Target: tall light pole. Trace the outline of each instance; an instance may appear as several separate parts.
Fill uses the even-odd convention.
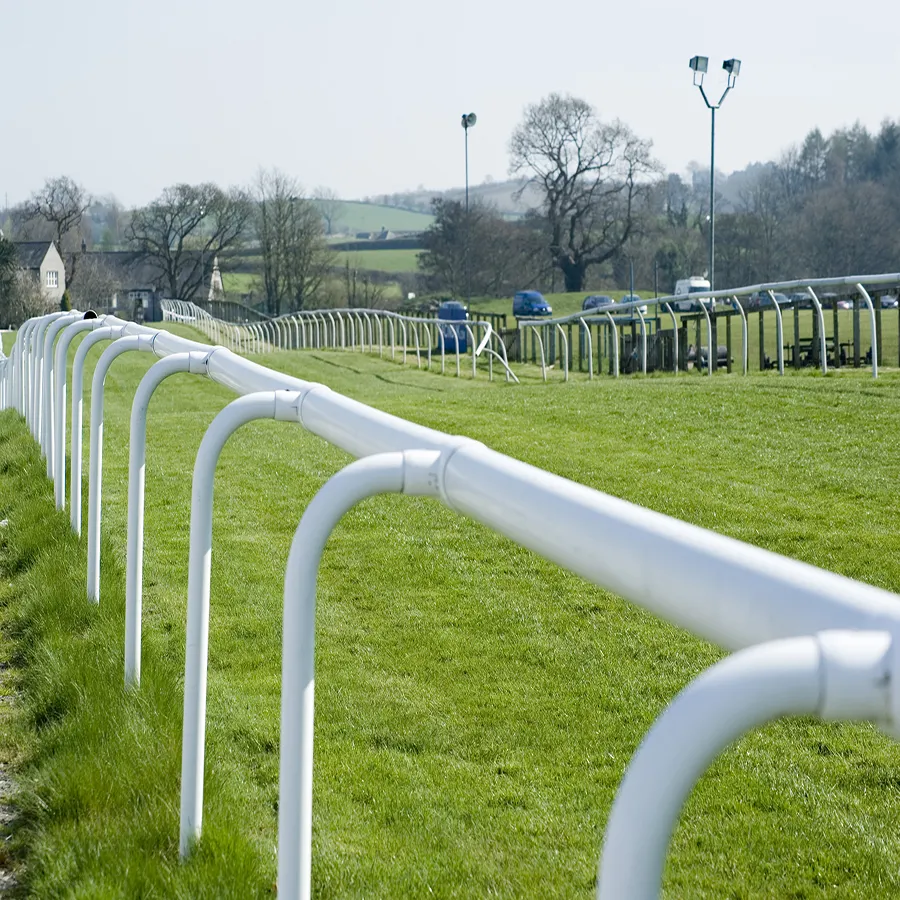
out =
[[[469,193],[468,160],[468,130],[476,124],[478,118],[474,112],[461,115],[461,123],[465,133],[465,215],[464,258],[464,274],[467,300],[466,311],[468,315],[471,299],[469,271]]]
[[[728,82],[725,90],[716,104],[710,103],[703,86],[703,78],[708,69],[708,57],[693,56],[688,64],[694,73],[694,85],[698,87],[706,105],[711,110],[711,152],[710,175],[710,218],[709,241],[709,275],[710,289],[715,290],[715,115],[729,92],[735,85],[741,66],[741,61],[737,59],[730,59],[723,62],[723,68],[728,74]]]

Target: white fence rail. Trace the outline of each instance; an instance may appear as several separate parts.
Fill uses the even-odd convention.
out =
[[[414,354],[417,367],[431,369],[439,357],[441,374],[446,371],[448,357],[454,362],[457,377],[461,376],[461,360],[471,347],[471,375],[476,378],[478,358],[485,358],[490,381],[494,378],[493,367],[495,359],[501,365],[507,381],[518,381],[509,368],[506,346],[489,322],[476,320],[446,320],[407,316],[384,310],[362,309],[333,309],[297,312],[260,322],[237,325],[217,319],[193,303],[179,300],[162,300],[163,320],[191,323],[212,340],[237,352],[261,353],[287,349],[338,349],[374,353],[394,359],[400,356],[404,365]]]
[[[699,292],[684,295],[642,299],[625,303],[611,303],[561,317],[518,320],[520,347],[524,341],[524,332],[532,333],[538,345],[543,377],[547,381],[547,362],[541,331],[555,329],[565,341],[562,325],[576,324],[590,336],[590,324],[609,324],[615,334],[616,322],[631,322],[635,313],[640,321],[642,371],[647,371],[647,333],[643,308],[655,307],[656,315],[666,314],[671,317],[674,329],[677,333],[676,315],[686,303],[696,308],[687,311],[701,313],[705,321],[709,356],[708,375],[715,370],[714,357],[717,351],[711,312],[724,305],[740,315],[742,324],[742,372],[747,375],[749,336],[746,310],[740,299],[753,294],[768,294],[776,316],[776,363],[780,374],[785,375],[784,330],[781,305],[775,299],[775,292],[805,292],[815,315],[817,358],[823,374],[828,372],[827,338],[823,307],[817,293],[827,289],[848,289],[862,300],[868,312],[871,341],[871,368],[874,379],[878,374],[878,340],[876,312],[869,290],[895,288],[900,284],[900,273],[798,280],[766,283],[719,291]],[[679,361],[677,340],[674,345],[673,371],[677,374],[680,366],[686,368],[686,360]],[[614,375],[619,375],[618,340],[616,335],[615,344]],[[568,347],[562,354],[566,381],[568,377]],[[589,352],[589,377],[593,378],[593,360]]]
[[[635,757],[610,818],[598,889],[600,898],[651,897],[657,894],[673,816],[702,770],[725,743],[766,718],[803,711],[831,718],[873,720],[892,733],[900,726],[896,629],[900,626],[900,596],[739,542],[622,501],[495,452],[477,442],[428,429],[361,404],[317,384],[290,377],[247,360],[230,350],[108,317],[86,321],[77,313],[57,313],[25,322],[8,359],[0,359],[0,403],[23,414],[56,482],[56,506],[64,507],[66,366],[72,336],[89,330],[77,352],[72,376],[71,493],[72,528],[80,531],[82,482],[81,419],[84,364],[94,345],[109,340],[94,371],[91,391],[88,544],[88,599],[99,602],[104,377],[116,358],[129,351],[153,353],[159,359],[141,380],[132,409],[129,460],[125,680],[134,689],[139,688],[145,444],[148,402],[156,386],[175,371],[204,375],[241,395],[217,415],[201,443],[194,469],[191,508],[181,802],[180,849],[186,855],[202,832],[213,476],[220,449],[239,425],[260,417],[295,423],[359,458],[328,481],[304,512],[286,565],[279,796],[278,872],[280,897],[310,896],[315,575],[325,540],[343,513],[363,497],[384,492],[428,495],[594,583],[731,650],[751,648],[714,668],[672,704]],[[646,799],[657,791],[661,770],[673,779],[659,810]],[[661,768],[653,762],[671,741],[686,749]],[[238,339],[214,319],[200,319],[219,338]],[[697,714],[711,696],[729,716]],[[254,349],[279,337],[252,327]],[[342,327],[320,317],[315,327],[339,335]],[[194,310],[174,308],[169,315],[197,320]],[[649,818],[655,821],[652,841],[641,832]],[[370,335],[364,317],[354,325]],[[642,548],[655,548],[650,561]]]

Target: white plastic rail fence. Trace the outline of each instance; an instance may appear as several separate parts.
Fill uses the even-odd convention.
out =
[[[827,289],[850,289],[864,304],[868,311],[871,342],[871,368],[874,379],[878,374],[877,316],[869,289],[896,288],[900,282],[900,274],[894,273],[765,283],[732,289],[644,299],[622,303],[611,303],[561,317],[518,320],[519,340],[521,347],[525,331],[531,333],[537,345],[543,380],[547,381],[547,360],[542,334],[551,331],[558,335],[563,349],[560,355],[566,380],[568,380],[568,339],[563,326],[577,325],[588,344],[589,378],[594,377],[590,324],[610,324],[614,337],[613,375],[619,375],[618,343],[616,323],[631,323],[635,314],[640,322],[641,370],[647,372],[647,333],[644,309],[653,307],[656,315],[669,317],[677,332],[676,313],[687,311],[702,313],[706,324],[707,346],[715,354],[711,310],[734,309],[741,317],[742,348],[741,357],[743,375],[748,373],[749,342],[747,312],[740,299],[753,294],[768,294],[776,319],[776,362],[779,373],[785,375],[784,342],[784,328],[781,305],[776,301],[775,293],[788,291],[806,294],[814,312],[817,349],[816,355],[823,374],[828,372],[828,342],[823,307],[818,294]],[[677,340],[674,345],[673,369],[676,375],[679,369]],[[713,367],[707,364],[707,373],[712,375]],[[686,360],[681,360],[682,369],[686,367]],[[685,311],[685,304],[694,308]]]
[[[392,360],[399,356],[405,365],[409,357],[415,356],[417,368],[431,369],[440,359],[440,372],[445,373],[449,356],[458,378],[461,374],[461,358],[467,354],[462,348],[471,348],[471,375],[477,377],[477,362],[482,356],[486,360],[489,379],[494,380],[493,366],[495,359],[502,368],[507,381],[519,381],[510,369],[505,344],[489,322],[476,320],[447,320],[408,316],[384,310],[366,309],[332,309],[296,312],[275,318],[238,325],[218,320],[192,302],[165,299],[161,303],[164,320],[191,324],[216,343],[239,352],[262,353],[288,349],[338,349],[389,355]]]
[[[278,839],[278,896],[308,899],[311,891],[311,855],[316,571],[329,534],[346,510],[367,496],[387,492],[428,496],[590,581],[735,653],[697,679],[668,707],[635,755],[609,817],[597,888],[599,898],[653,898],[659,894],[667,844],[685,796],[718,752],[744,732],[774,717],[799,714],[875,722],[892,735],[900,731],[900,596],[730,539],[601,493],[496,452],[478,442],[428,429],[349,399],[322,385],[290,377],[245,359],[231,350],[110,317],[87,319],[73,311],[30,319],[19,329],[10,357],[0,359],[0,404],[21,412],[46,458],[58,508],[64,507],[66,370],[73,336],[86,331],[75,355],[71,384],[70,476],[72,528],[81,529],[83,380],[85,362],[95,345],[106,344],[92,373],[88,494],[88,600],[99,603],[104,378],[117,357],[132,350],[159,358],[140,381],[132,407],[129,458],[125,661],[125,684],[139,690],[145,459],[148,405],[155,388],[173,373],[207,376],[239,396],[220,411],[203,437],[194,468],[191,506],[181,793],[180,852],[187,856],[202,833],[213,487],[213,475],[221,449],[235,430],[253,419],[272,418],[302,427],[358,458],[323,485],[302,516],[285,566]],[[642,548],[654,547],[650,561]]]

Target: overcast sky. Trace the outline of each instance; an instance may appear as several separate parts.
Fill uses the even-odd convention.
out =
[[[710,56],[710,94],[724,88],[723,58],[741,58],[743,71],[717,119],[717,168],[728,171],[774,157],[816,125],[826,131],[858,121],[874,130],[886,116],[899,117],[900,52],[894,47],[900,13],[894,2],[766,0],[710,3],[501,0],[306,0],[39,0],[0,0],[0,63],[6,88],[0,101],[0,201],[19,202],[51,176],[69,174],[97,194],[113,193],[126,205],[145,203],[173,182],[249,183],[259,166],[278,166],[308,186],[329,185],[347,199],[417,188],[448,188],[464,181],[462,112],[476,111],[479,123],[470,133],[470,182],[507,177],[509,137],[525,106],[556,90],[591,101],[603,118],[619,118],[653,141],[656,155],[669,170],[682,171],[691,160],[709,161],[709,114],[692,82],[687,60],[694,54]]]

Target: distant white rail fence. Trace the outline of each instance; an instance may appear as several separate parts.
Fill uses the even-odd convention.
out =
[[[424,364],[428,370],[439,360],[441,374],[445,372],[448,358],[454,363],[457,377],[461,375],[461,360],[471,347],[471,376],[476,378],[478,359],[484,357],[490,381],[494,377],[493,366],[496,359],[504,372],[507,381],[518,381],[509,368],[506,345],[489,322],[477,320],[448,320],[408,316],[384,310],[364,309],[333,309],[297,312],[263,321],[234,324],[217,319],[192,302],[177,300],[162,300],[163,320],[192,324],[213,341],[237,352],[261,353],[289,349],[341,349],[372,353],[396,359],[398,354],[404,364],[414,355],[418,369]]]
[[[536,361],[540,362],[543,380],[547,380],[547,339],[558,339],[562,350],[559,354],[566,381],[569,377],[570,329],[574,325],[580,340],[587,344],[588,376],[594,378],[594,362],[591,344],[591,325],[606,327],[615,352],[610,354],[611,374],[618,377],[620,369],[618,328],[625,325],[640,326],[640,366],[643,373],[647,372],[648,346],[648,323],[650,308],[655,307],[654,316],[671,318],[674,333],[678,331],[677,317],[686,303],[694,307],[693,312],[701,316],[706,328],[708,354],[706,367],[709,375],[715,371],[718,352],[717,321],[723,314],[740,316],[741,323],[741,366],[743,374],[747,374],[749,366],[749,340],[748,311],[742,301],[751,295],[768,295],[768,304],[759,307],[761,332],[763,314],[774,312],[776,323],[776,358],[774,362],[780,374],[785,375],[785,327],[782,313],[800,308],[797,299],[785,305],[776,301],[776,293],[790,292],[804,294],[814,315],[815,335],[811,342],[812,357],[824,373],[828,372],[829,343],[823,305],[818,295],[829,288],[852,293],[864,304],[868,314],[871,343],[871,365],[873,377],[878,376],[878,312],[869,291],[895,289],[900,285],[900,273],[771,282],[731,289],[643,299],[624,303],[611,303],[562,317],[518,320],[519,348],[524,347],[527,335],[531,334]],[[687,360],[679,357],[679,343],[674,340],[672,366],[674,374],[687,367]],[[833,344],[837,336],[837,306],[833,305],[834,325]],[[799,343],[797,333],[798,321],[795,317],[795,354]],[[831,350],[839,356],[839,347],[832,346]],[[700,346],[695,364],[700,364]],[[858,342],[858,329],[853,335]],[[800,364],[796,356],[792,362]]]
[[[900,727],[899,596],[722,536],[619,500],[493,451],[479,442],[438,432],[373,409],[320,385],[293,378],[246,360],[230,350],[109,317],[87,319],[73,311],[30,319],[18,332],[10,358],[0,360],[0,405],[21,412],[46,458],[59,509],[65,507],[65,412],[68,350],[75,334],[87,332],[76,353],[72,376],[71,495],[72,528],[81,532],[83,375],[86,358],[95,344],[108,343],[95,366],[91,391],[88,502],[88,589],[90,601],[99,602],[99,588],[104,378],[114,359],[127,351],[148,352],[159,358],[140,381],[132,408],[129,459],[125,660],[125,684],[139,688],[140,666],[145,443],[149,400],[156,386],[176,371],[204,375],[241,395],[218,414],[203,437],[194,468],[191,508],[181,799],[180,851],[186,855],[202,832],[213,479],[218,454],[236,427],[257,418],[277,419],[299,425],[359,458],[324,484],[301,518],[287,563],[284,592],[278,843],[279,897],[310,896],[315,598],[317,568],[327,537],[344,512],[366,496],[387,492],[427,495],[579,575],[737,654],[717,665],[676,698],[643,743],[627,773],[609,821],[598,881],[598,898],[649,898],[658,895],[668,840],[685,796],[719,750],[746,730],[773,717],[798,713],[875,722],[894,735]]]

